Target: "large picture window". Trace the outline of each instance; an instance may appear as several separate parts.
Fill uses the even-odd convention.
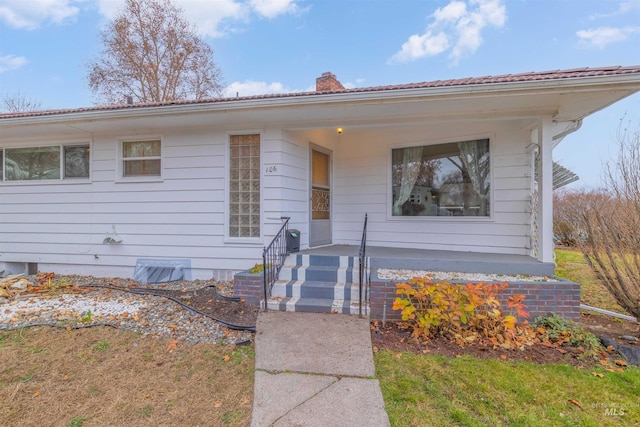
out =
[[[89,159],[90,151],[88,143],[81,145],[64,145],[0,149],[0,179],[4,181],[58,180],[62,179],[83,178],[89,178],[90,163]]]
[[[260,237],[260,134],[250,135],[230,135],[229,156],[230,161],[229,174],[229,237],[254,238]]]
[[[490,215],[490,170],[489,139],[475,140],[424,146],[395,149],[392,150],[392,216],[478,216],[485,217]]]

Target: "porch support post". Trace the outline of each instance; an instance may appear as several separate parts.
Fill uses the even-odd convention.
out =
[[[539,158],[539,187],[538,191],[539,203],[538,253],[538,260],[542,262],[554,263],[553,224],[553,163],[552,152],[553,148],[552,131],[552,122],[551,117],[547,116],[542,119],[539,126],[538,136]]]

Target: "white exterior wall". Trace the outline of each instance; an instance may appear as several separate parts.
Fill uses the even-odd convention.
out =
[[[91,180],[83,182],[63,181],[50,182],[40,181],[0,184],[0,263],[15,262],[37,263],[40,270],[67,273],[130,277],[137,258],[188,258],[192,264],[192,277],[230,279],[234,272],[246,269],[260,261],[264,245],[269,243],[282,224],[281,216],[291,216],[289,227],[301,230],[301,248],[309,247],[309,152],[311,143],[332,150],[332,231],[334,244],[359,244],[364,214],[369,213],[368,244],[374,246],[409,247],[442,250],[527,254],[530,243],[530,191],[531,159],[525,148],[530,142],[530,133],[519,121],[507,122],[480,121],[463,123],[449,122],[435,125],[346,128],[339,136],[332,130],[283,131],[279,128],[252,128],[178,130],[141,133],[140,137],[162,137],[163,177],[152,182],[125,182],[117,177],[118,141],[135,135],[95,135],[91,141]],[[391,216],[390,158],[392,148],[458,141],[490,137],[492,174],[491,195],[492,214],[491,218],[435,217],[395,218]],[[261,133],[262,193],[262,238],[242,242],[225,237],[227,224],[228,134]],[[122,244],[106,245],[102,243],[114,224]],[[84,141],[73,138],[53,141],[18,142],[23,146]],[[3,143],[18,146],[16,140]]]
[[[226,219],[226,198],[228,131],[203,129],[193,131],[178,130],[139,135],[162,138],[162,178],[151,182],[119,181],[116,170],[118,140],[132,135],[94,136],[91,145],[91,180],[82,182],[62,181],[49,182],[39,181],[0,184],[0,270],[3,263],[14,262],[38,263],[39,270],[66,273],[131,277],[137,258],[191,258],[193,278],[212,278],[231,279],[233,271],[245,270],[261,260],[264,241],[269,241],[280,222],[280,189],[286,178],[266,173],[264,166],[289,158],[281,152],[280,131],[261,131],[263,173],[262,182],[263,238],[246,243],[225,239]],[[106,245],[102,243],[114,225],[123,242],[119,244]],[[21,146],[43,145],[51,141],[40,140],[32,143],[21,142]],[[257,132],[253,130],[234,129],[229,132]]]
[[[343,139],[334,156],[334,244],[359,244],[364,214],[369,213],[367,244],[373,246],[408,247],[426,249],[520,254],[527,255],[530,244],[530,157],[524,149],[530,141],[529,131],[521,126],[519,122],[492,122],[462,123],[448,122],[425,127],[399,127],[392,129],[373,129],[366,131],[344,131]],[[490,218],[478,217],[425,217],[399,218],[391,216],[391,200],[390,175],[391,149],[395,148],[461,141],[489,137],[492,172],[491,195],[492,214]]]

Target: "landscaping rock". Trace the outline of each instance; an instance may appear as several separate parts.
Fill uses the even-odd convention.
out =
[[[614,350],[618,350],[618,345],[615,339],[614,339],[610,337],[602,336],[600,336],[596,337],[600,340],[602,344],[605,348],[611,346]]]
[[[624,336],[621,337],[621,338],[627,341],[633,342],[637,342],[638,340],[638,338],[634,336],[626,335]]]
[[[0,305],[9,303],[9,299],[4,297],[0,297]]]
[[[30,283],[25,279],[20,279],[10,285],[10,289],[16,291],[25,291]]]
[[[629,346],[625,345],[620,345],[617,350],[625,359],[629,364],[634,365],[640,365],[640,347]]]

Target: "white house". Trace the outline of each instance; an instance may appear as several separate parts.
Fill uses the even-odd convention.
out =
[[[0,269],[36,268],[53,272],[129,277],[140,258],[190,260],[192,278],[226,278],[261,261],[262,252],[282,225],[281,217],[290,217],[289,226],[301,231],[301,247],[360,244],[363,216],[368,213],[368,242],[369,246],[522,255],[552,266],[552,149],[564,136],[578,128],[585,117],[640,90],[640,66],[618,66],[529,73],[345,90],[330,72],[318,78],[315,92],[148,104],[104,106],[79,109],[0,114]]]

